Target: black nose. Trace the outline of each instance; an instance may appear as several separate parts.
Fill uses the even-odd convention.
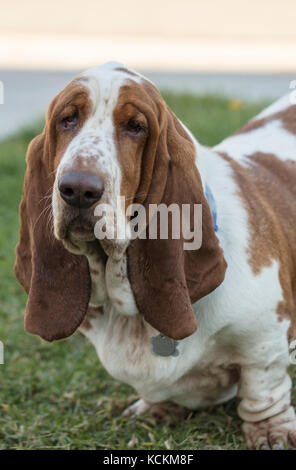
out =
[[[71,206],[79,208],[88,208],[100,199],[104,190],[104,184],[103,180],[100,176],[91,174],[72,171],[69,171],[64,173],[60,179],[58,186],[61,196],[65,202]]]

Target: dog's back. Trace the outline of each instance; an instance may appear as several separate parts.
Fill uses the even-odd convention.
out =
[[[279,276],[283,291],[284,301],[278,305],[278,313],[280,317],[293,319],[289,333],[291,337],[295,337],[296,301],[296,202],[296,105],[291,105],[288,95],[275,103],[233,135],[215,148],[219,153],[231,166],[243,203],[248,215],[250,238],[248,251],[249,261],[255,274],[259,274],[263,268],[271,265],[272,260],[276,259],[280,266]]]

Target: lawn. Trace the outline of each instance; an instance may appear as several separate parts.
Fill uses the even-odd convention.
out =
[[[20,200],[25,163],[25,152],[30,139],[39,132],[41,126],[36,126],[0,143],[0,215],[1,219],[0,240],[1,283],[0,288],[0,338],[5,346],[5,364],[0,366],[1,385],[0,394],[0,449],[202,449],[238,449],[245,448],[240,428],[241,423],[236,414],[236,400],[215,408],[190,414],[186,420],[180,421],[172,417],[169,422],[158,422],[149,416],[133,420],[121,417],[122,410],[135,398],[135,392],[128,386],[116,382],[103,369],[92,346],[84,338],[77,334],[69,339],[49,345],[37,337],[24,332],[23,319],[26,297],[13,275],[14,249],[18,239],[18,204]],[[248,104],[215,96],[194,97],[189,95],[165,94],[165,98],[174,111],[193,132],[200,142],[207,145],[214,145],[237,129],[264,107],[265,103]]]

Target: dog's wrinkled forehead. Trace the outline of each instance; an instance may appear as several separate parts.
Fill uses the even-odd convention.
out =
[[[83,81],[89,90],[91,101],[93,105],[93,110],[97,111],[99,115],[108,108],[110,110],[116,106],[120,88],[128,79],[140,83],[144,77],[138,73],[116,62],[110,62],[88,70],[82,73],[79,77],[83,78]]]
[[[114,111],[118,102],[121,87],[132,80],[133,82],[140,83],[145,78],[137,73],[116,62],[109,62],[105,64],[88,70],[80,74],[75,80],[76,84],[83,87],[87,90],[89,103],[89,112],[79,131],[70,142],[63,156],[59,170],[63,168],[72,166],[74,162],[78,162],[79,166],[83,167],[89,164],[90,160],[101,159],[100,164],[108,163],[102,161],[106,155],[110,155],[115,152],[114,143],[114,128],[113,117]]]

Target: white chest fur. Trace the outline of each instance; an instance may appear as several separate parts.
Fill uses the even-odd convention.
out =
[[[233,353],[226,348],[222,350],[218,337],[207,339],[198,332],[178,343],[179,356],[160,357],[153,354],[150,339],[159,333],[145,322],[140,315],[128,316],[116,313],[115,309],[108,303],[104,307],[104,315],[100,314],[90,320],[91,328],[82,332],[94,345],[102,364],[113,377],[134,387],[143,397],[154,402],[170,400],[193,409],[199,407],[219,402],[229,398],[235,391],[233,387],[234,379]]]

